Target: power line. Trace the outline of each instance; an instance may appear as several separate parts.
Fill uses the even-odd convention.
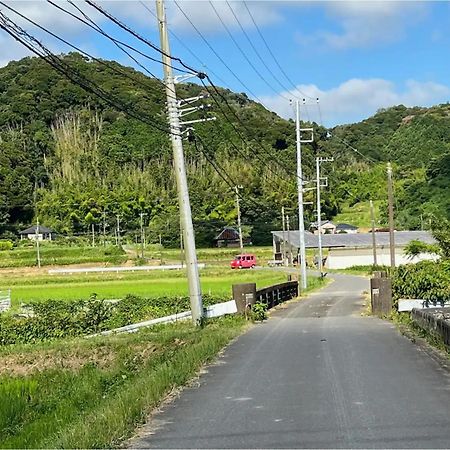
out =
[[[132,76],[125,71],[116,67],[112,64],[105,61],[97,58],[78,47],[44,27],[40,25],[31,19],[25,16],[16,10],[9,6],[3,2],[0,2],[0,4],[16,14],[20,17],[26,20],[32,24],[63,43],[70,47],[100,64],[125,77],[135,82],[143,87],[147,89],[149,88],[153,89],[153,87],[148,84],[141,81],[137,78]],[[150,72],[143,66],[142,66],[157,82],[163,83],[155,75]],[[149,100],[152,100],[148,97],[145,97]],[[134,59],[130,54],[129,56]],[[127,54],[129,53],[124,50]]]
[[[245,0],[243,2],[243,3],[256,29],[263,42],[269,53],[275,62],[279,69],[286,79],[301,95],[310,99],[314,98],[309,96],[300,90],[290,78],[284,70],[276,57],[270,48],[260,29],[255,20]]]
[[[111,93],[105,91],[93,82],[89,80],[50,51],[45,46],[2,13],[0,11],[0,27],[17,41],[27,48],[33,53],[40,57],[56,70],[65,76],[74,83],[87,91],[92,93],[116,109],[126,113],[132,117],[165,133],[172,133],[169,129],[158,123],[148,117],[142,115],[142,112],[137,113],[124,104],[119,100],[115,100]]]
[[[222,79],[218,74],[209,67],[200,59],[196,53],[192,51],[190,47],[184,43],[182,39],[171,29],[169,29],[169,32],[186,51],[202,65],[202,67],[206,68],[210,74],[214,75],[225,87],[228,83]],[[156,14],[141,0],[140,3],[149,13],[153,15],[154,18],[157,18]]]
[[[227,107],[231,113],[235,118],[247,132],[250,136],[252,134],[246,125],[239,117],[236,112],[231,106],[225,96],[221,93],[208,76],[205,76],[217,95],[222,99]],[[291,173],[291,169],[288,168],[283,164],[279,161],[278,156],[268,149],[263,146],[259,141],[256,141],[257,146],[269,155],[268,156],[273,158],[271,162],[274,162],[284,169],[288,174]],[[244,142],[246,141],[240,132],[236,127],[232,121],[225,115],[225,117],[230,124],[238,135]],[[210,92],[206,85],[202,79],[202,83],[206,89]],[[255,152],[254,155],[260,155]],[[218,104],[217,100],[215,104]]]
[[[253,70],[264,83],[273,91],[278,95],[284,96],[277,91],[263,76],[260,72],[255,66],[242,48],[237,41],[215,7],[212,1],[209,1],[209,3],[222,25],[225,30],[232,41],[241,54]],[[233,10],[231,10],[237,21],[238,20],[235,15]],[[240,26],[240,22],[238,21],[238,22]],[[286,98],[289,100],[289,98],[285,97]]]
[[[289,89],[278,79],[270,68],[266,63],[262,57],[260,53],[256,47],[253,43],[238,17],[233,9],[230,4],[228,0],[226,0],[227,5],[238,24],[242,32],[260,61],[268,72],[269,72],[273,79],[280,85],[283,90],[289,91]],[[281,93],[279,95],[289,100],[289,99]]]
[[[238,82],[240,84],[256,99],[262,104],[262,101],[258,97],[236,74],[229,66],[220,55],[212,46],[200,31],[195,25],[184,11],[176,0],[174,0],[174,3],[186,19],[191,25],[203,41],[207,46]]]
[[[160,48],[147,39],[140,35],[135,31],[115,17],[110,13],[98,5],[94,2],[90,0],[85,0],[85,2],[113,22],[118,26],[132,35],[137,39],[149,46],[158,52],[162,55],[171,60],[176,61],[182,65],[186,70],[180,69],[176,69],[182,72],[197,75],[202,72],[191,67],[183,62],[181,58],[170,55],[165,52]]]

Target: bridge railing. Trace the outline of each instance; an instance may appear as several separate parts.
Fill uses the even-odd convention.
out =
[[[256,291],[256,302],[266,303],[269,309],[281,303],[296,297],[298,296],[298,281],[290,281],[288,282],[282,283],[270,286]]]

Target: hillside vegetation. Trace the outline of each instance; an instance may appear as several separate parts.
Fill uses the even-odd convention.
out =
[[[121,231],[128,232],[130,240],[139,234],[140,212],[144,214],[149,241],[177,246],[179,237],[179,222],[176,190],[172,167],[172,153],[167,134],[107,105],[93,95],[74,85],[37,58],[25,58],[0,69],[0,236],[12,238],[19,228],[29,224],[38,216],[43,224],[65,234],[88,234],[93,227],[112,234],[119,216]],[[386,223],[386,203],[385,162],[390,159],[394,165],[398,227],[418,228],[435,213],[450,217],[450,104],[428,108],[408,108],[400,106],[381,111],[360,123],[336,127],[329,138],[325,129],[315,124],[316,143],[303,146],[305,178],[310,179],[314,173],[315,154],[334,156],[336,163],[324,166],[324,174],[330,175],[329,188],[323,192],[323,211],[328,219],[366,203],[370,199],[376,200],[381,212],[376,220],[381,224]],[[223,173],[235,183],[243,186],[241,207],[245,229],[256,245],[270,241],[270,230],[281,227],[280,208],[285,205],[296,227],[295,128],[293,122],[284,120],[241,94],[218,88],[220,95],[207,101],[213,104],[217,122],[197,125],[196,129],[205,147],[186,142],[185,149],[192,207],[198,245],[208,246],[222,226],[235,224],[236,216],[233,191],[223,179]],[[113,62],[98,63],[74,53],[63,57],[68,64],[145,117],[165,126],[164,95],[161,83],[136,71]],[[205,89],[195,84],[183,84],[177,89],[181,99],[199,94]],[[314,220],[313,206],[306,206],[306,220]],[[358,149],[366,158],[351,150],[343,141]],[[313,191],[306,194],[306,201],[313,201]],[[228,105],[236,111],[237,118],[229,112]],[[358,219],[364,226],[368,218],[364,216]],[[222,176],[217,174],[211,162],[221,171]],[[240,137],[232,128],[239,127]]]

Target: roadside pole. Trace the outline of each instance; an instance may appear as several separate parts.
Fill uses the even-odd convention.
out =
[[[391,270],[395,270],[395,249],[394,226],[394,215],[393,196],[392,173],[392,169],[390,161],[387,165],[388,189],[389,218],[389,226],[390,248],[390,260]]]
[[[201,324],[203,316],[203,311],[201,289],[197,261],[195,240],[185,166],[181,130],[179,107],[180,104],[176,97],[175,83],[172,68],[172,61],[170,57],[170,49],[167,25],[163,0],[156,0],[156,5],[158,24],[160,34],[161,48],[164,53],[162,57],[164,74],[164,81],[166,88],[168,117],[170,126],[170,134],[173,150],[174,168],[177,185],[180,214],[183,231],[189,293],[193,322],[197,325]]]
[[[306,290],[307,286],[306,261],[305,241],[304,218],[303,193],[303,180],[302,167],[301,144],[300,114],[299,99],[296,99],[296,137],[297,159],[297,179],[298,199],[299,221],[299,260],[298,262],[300,266],[302,288]]]
[[[289,255],[287,263],[287,266],[290,266],[293,262],[292,245],[290,239],[290,222],[289,215],[286,215],[286,223],[287,233],[287,237],[289,244]]]
[[[238,226],[240,249],[241,255],[243,252],[243,241],[242,234],[241,221],[241,217],[239,199],[239,194],[238,189],[242,188],[242,186],[235,186],[236,200],[237,216]]]
[[[37,260],[38,268],[41,268],[40,246],[39,235],[40,235],[39,230],[39,220],[37,217],[36,222],[37,222],[36,229],[36,237],[35,235],[36,244]]]
[[[373,257],[373,265],[377,267],[377,258],[376,243],[375,228],[375,224],[374,209],[373,202],[374,201],[370,200],[370,209],[371,219],[372,237]]]
[[[286,246],[285,227],[286,229],[285,220],[285,216],[284,205],[281,210],[282,218],[282,241],[283,239],[282,246],[282,261],[283,265],[287,266],[286,253]]]

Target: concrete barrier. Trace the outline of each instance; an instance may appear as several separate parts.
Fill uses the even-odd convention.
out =
[[[438,308],[431,310],[423,310],[414,308],[411,313],[411,317],[416,324],[434,336],[442,340],[446,346],[450,348],[450,308]]]

